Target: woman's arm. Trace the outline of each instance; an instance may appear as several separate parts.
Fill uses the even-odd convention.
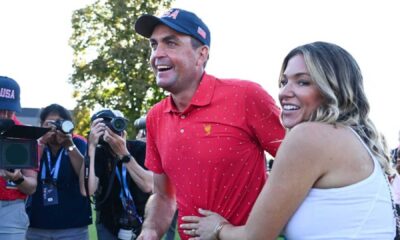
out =
[[[326,137],[330,138],[327,130],[324,131],[314,123],[305,123],[299,125],[291,130],[286,136],[279,149],[275,159],[273,168],[267,182],[264,186],[253,207],[245,227],[236,227],[229,225],[224,225],[219,233],[219,239],[246,239],[257,240],[276,239],[281,233],[290,218],[302,202],[314,184],[320,177],[324,175],[328,168],[324,163],[323,158],[326,158],[329,151],[324,151],[327,147],[322,145],[326,143]],[[195,226],[198,233],[212,232],[220,221],[207,216],[206,218],[194,217],[190,218],[191,227]],[[324,124],[322,128],[328,128]],[[213,221],[206,224],[205,221]]]
[[[89,164],[88,173],[85,173],[86,169],[85,168],[85,164],[81,164],[81,169],[79,177],[80,183],[80,189],[81,193],[83,196],[87,196],[86,188],[85,183],[85,175],[88,174],[87,187],[89,189],[87,189],[89,196],[92,196],[96,191],[98,187],[99,180],[97,176],[96,178],[95,171],[95,157],[96,145],[92,144],[89,144],[88,153],[87,153],[89,157]]]
[[[105,129],[105,124],[101,122],[103,119],[99,118],[94,120],[92,124],[88,140],[88,152],[86,153],[89,158],[88,184],[88,190],[90,197],[94,194],[97,189],[99,181],[98,177],[96,177],[95,172],[95,159],[96,147],[98,143],[100,138],[104,135]],[[81,167],[79,176],[80,184],[80,191],[83,196],[87,196],[85,184],[85,170],[86,172],[85,165],[84,161]]]

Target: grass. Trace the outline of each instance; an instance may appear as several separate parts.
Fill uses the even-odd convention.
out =
[[[95,213],[93,205],[91,203],[92,209],[92,218],[93,222],[90,226],[89,224],[89,239],[92,240],[97,240],[97,236],[96,227],[95,222],[96,224],[96,213]]]

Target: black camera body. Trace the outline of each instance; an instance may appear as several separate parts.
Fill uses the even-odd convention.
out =
[[[91,122],[99,118],[103,119],[103,123],[115,133],[119,135],[120,136],[122,136],[123,132],[127,127],[127,122],[128,120],[121,116],[117,116],[112,110],[108,109],[104,109],[94,114],[91,118]],[[104,141],[102,135],[99,140],[99,145],[109,147],[108,143]]]
[[[0,169],[16,169],[37,168],[38,162],[38,154],[37,139],[50,130],[47,128],[36,127],[32,126],[16,125],[11,119],[0,119]]]
[[[115,133],[121,136],[122,136],[123,131],[127,128],[127,124],[128,120],[125,118],[121,116],[117,116],[112,110],[108,109],[104,109],[94,114],[91,118],[91,122],[99,118],[102,118],[107,127],[109,128]]]
[[[104,117],[103,119],[104,119],[103,121],[106,125],[108,127],[115,133],[119,135],[122,135],[122,133],[127,127],[127,121],[126,119],[122,117],[118,117],[108,118]]]
[[[64,133],[65,134],[69,134],[73,132],[74,128],[74,124],[69,120],[58,119],[58,120],[51,122],[51,124],[55,126],[57,130],[58,130]]]

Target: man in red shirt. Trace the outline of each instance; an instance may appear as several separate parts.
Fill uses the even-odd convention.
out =
[[[206,73],[204,69],[209,56],[210,34],[207,26],[193,13],[180,9],[171,9],[160,18],[149,15],[140,16],[135,25],[135,30],[144,37],[149,38],[152,50],[151,65],[156,76],[157,85],[171,93],[171,95],[154,106],[147,115],[147,141],[146,166],[154,172],[154,192],[147,204],[145,221],[139,239],[160,239],[167,229],[174,213],[177,202],[179,216],[196,215],[199,208],[210,209],[217,212],[235,224],[241,225],[245,223],[253,205],[266,180],[266,167],[264,150],[274,156],[285,133],[279,119],[280,112],[271,96],[257,84],[249,81],[230,79],[219,79]],[[182,240],[196,236],[195,232],[178,230]]]
[[[0,170],[0,215],[2,219],[0,222],[0,239],[9,239],[11,240],[24,239],[29,222],[25,210],[25,205],[24,201],[28,195],[32,194],[35,192],[37,184],[37,173],[35,170],[27,169],[14,169],[14,171]],[[14,80],[8,77],[0,76],[0,119],[11,119],[15,120],[15,112],[20,111],[20,89],[18,83]],[[19,120],[14,122],[19,125]]]

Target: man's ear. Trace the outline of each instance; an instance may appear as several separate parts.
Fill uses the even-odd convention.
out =
[[[204,45],[199,48],[200,53],[199,57],[198,64],[204,67],[205,67],[206,64],[209,58],[209,47],[205,45]]]

